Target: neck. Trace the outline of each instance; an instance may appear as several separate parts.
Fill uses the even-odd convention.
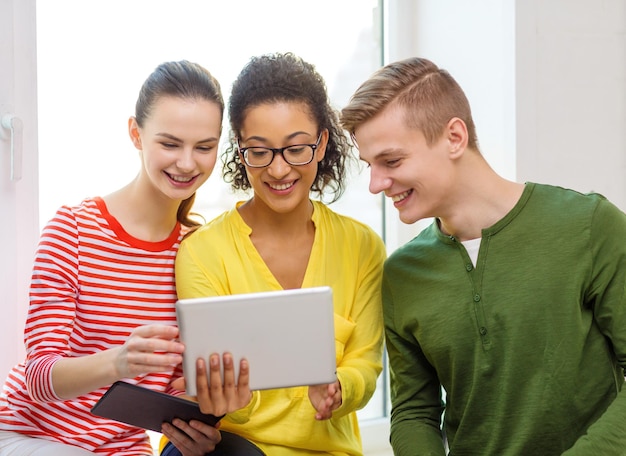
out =
[[[495,224],[510,212],[520,199],[524,189],[524,185],[504,179],[489,169],[484,172],[472,174],[471,182],[459,183],[457,197],[446,208],[442,215],[438,217],[439,227],[444,234],[452,236],[461,241],[479,238],[482,236],[482,230]]]
[[[140,185],[136,178],[130,184],[103,198],[110,212],[118,221],[128,233],[142,240],[158,242],[169,237],[177,222],[177,213],[180,201],[168,199],[160,194],[148,191]]]
[[[313,203],[308,199],[294,209],[287,212],[278,212],[265,205],[262,200],[253,197],[238,208],[240,214],[246,223],[257,234],[263,232],[271,233],[272,235],[293,237],[293,234],[304,233],[309,225],[313,225],[311,219],[313,211]]]

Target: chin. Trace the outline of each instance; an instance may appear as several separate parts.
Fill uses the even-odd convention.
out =
[[[422,217],[417,216],[412,214],[399,213],[399,217],[401,222],[405,224],[410,225],[415,223],[421,219]]]

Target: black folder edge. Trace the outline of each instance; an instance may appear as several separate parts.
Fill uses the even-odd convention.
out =
[[[174,418],[178,418],[184,421],[197,420],[213,426],[217,424],[222,417],[202,413],[198,404],[189,400],[122,381],[116,381],[90,410],[92,414],[157,432],[161,432],[162,423],[166,422],[171,423]]]

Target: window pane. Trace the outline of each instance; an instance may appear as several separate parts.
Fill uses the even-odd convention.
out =
[[[381,59],[379,0],[318,0],[295,7],[291,0],[230,0],[226,1],[184,0],[174,3],[169,0],[53,0],[37,1],[40,195],[40,220],[43,225],[61,204],[74,204],[89,196],[106,194],[131,181],[138,168],[138,156],[127,135],[127,120],[134,112],[134,105],[141,83],[162,61],[186,59],[202,64],[218,78],[227,98],[233,80],[251,56],[265,53],[292,51],[315,65],[326,81],[333,104],[338,108],[344,106],[355,89],[379,66]],[[368,174],[354,169],[346,194],[332,207],[338,212],[350,215],[372,226],[380,234],[382,230],[381,198],[367,192]],[[195,210],[208,219],[232,207],[235,201],[246,197],[232,194],[217,170],[198,193]],[[375,417],[384,413],[382,385],[362,416]],[[225,122],[223,140],[227,138],[228,127]]]

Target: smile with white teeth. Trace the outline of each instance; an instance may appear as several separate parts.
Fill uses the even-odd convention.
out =
[[[294,182],[289,182],[291,183],[277,184],[268,184],[272,189],[277,190],[285,190],[293,186],[294,184]]]
[[[412,190],[409,190],[397,195],[392,196],[392,200],[395,204],[395,202],[399,202],[405,199],[410,194]]]
[[[173,180],[177,182],[183,183],[187,183],[191,181],[194,177],[194,176],[187,177],[174,175],[169,174],[169,177]]]

